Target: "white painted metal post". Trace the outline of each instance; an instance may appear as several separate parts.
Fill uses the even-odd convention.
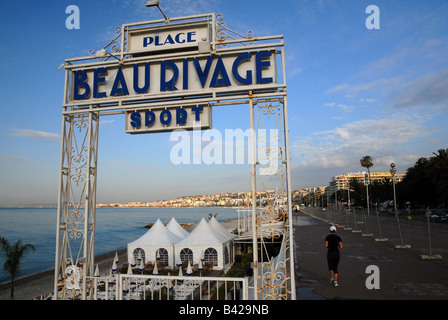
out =
[[[73,298],[78,295],[77,290],[81,290],[82,300],[87,298],[87,275],[93,275],[94,257],[95,210],[96,204],[96,177],[98,130],[99,123],[97,114],[92,112],[87,113],[79,113],[67,114],[63,113],[63,122],[62,126],[58,207],[54,289],[54,298],[59,300],[58,291],[59,280],[63,281],[63,291],[60,299]],[[70,292],[73,295],[69,297],[66,288],[67,278],[71,276],[64,273],[69,265],[78,268],[81,276],[79,289],[75,284]],[[78,140],[75,134],[78,133]]]
[[[288,121],[287,100],[287,96],[284,97],[283,110],[284,129],[285,145],[286,174],[287,190],[288,212],[289,239],[289,248],[290,270],[290,280],[291,300],[296,300],[295,284],[295,280],[294,247],[293,226],[292,221],[292,201],[290,171],[290,165],[289,142],[289,130]]]
[[[84,234],[83,240],[84,242],[83,273],[83,282],[82,295],[84,301],[87,297],[87,289],[88,285],[87,276],[93,276],[94,270],[94,240],[95,228],[96,186],[96,170],[98,126],[98,115],[90,111],[88,120],[87,145],[87,155],[85,173],[85,211]],[[84,200],[81,198],[80,202]]]
[[[60,273],[61,265],[61,259],[60,255],[61,249],[61,223],[63,211],[63,186],[64,188],[63,179],[63,166],[65,154],[64,150],[65,148],[65,144],[66,120],[64,115],[62,118],[61,140],[60,151],[60,166],[58,188],[59,192],[58,197],[57,221],[56,224],[56,251],[55,264],[54,287],[54,299],[58,300],[58,282]]]
[[[295,279],[295,273],[294,240],[294,236],[292,220],[292,191],[291,187],[290,166],[289,138],[289,128],[287,100],[287,94],[284,97],[283,109],[284,131],[285,145],[286,175],[287,185],[288,207],[289,235],[290,268],[290,280],[291,300],[296,300]],[[284,46],[281,54],[283,74],[283,82],[286,89],[286,62]],[[283,44],[283,37],[282,42]]]
[[[251,96],[250,101],[250,118],[251,140],[251,144],[252,168],[251,172],[252,178],[252,230],[253,252],[253,267],[254,289],[254,300],[258,300],[258,240],[257,221],[256,198],[256,148],[256,144],[254,124],[254,108],[253,99]]]

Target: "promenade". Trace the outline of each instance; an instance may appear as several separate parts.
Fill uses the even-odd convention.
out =
[[[298,300],[325,300],[329,299],[350,300],[444,300],[448,298],[448,223],[431,223],[431,256],[441,257],[441,259],[425,259],[429,254],[429,246],[426,222],[417,220],[408,221],[405,216],[400,218],[401,239],[397,222],[393,215],[379,217],[379,225],[375,212],[371,211],[369,216],[358,214],[355,221],[353,214],[349,215],[308,207],[303,209],[293,218],[296,262],[296,284]],[[329,227],[333,224],[338,225],[337,234],[342,238],[343,246],[339,268],[339,287],[330,286],[326,257],[325,238],[329,233]],[[365,282],[372,273],[366,271],[367,267],[372,265],[378,267],[379,275],[379,289],[368,289]],[[388,238],[384,241],[376,241],[381,231],[381,239]]]
[[[417,219],[410,221],[400,216],[400,227],[404,244],[411,248],[395,248],[401,243],[396,220],[393,215],[381,216],[379,226],[375,212],[371,212],[369,217],[357,213],[355,222],[354,216],[330,211],[325,212],[321,210],[309,207],[303,209],[293,216],[295,251],[295,267],[297,300],[448,300],[448,223],[431,223],[431,252],[433,256],[440,255],[442,259],[421,259],[422,255],[429,256],[429,249],[426,222]],[[52,291],[54,272],[48,271],[17,280],[15,288],[15,300],[29,300]],[[326,257],[325,238],[329,233],[329,228],[331,224],[338,225],[337,233],[342,239],[344,247],[341,252],[341,260],[339,266],[339,287],[330,286]],[[379,289],[368,289],[365,282],[371,274],[366,272],[367,267],[372,265],[379,268]],[[102,274],[107,273],[110,268],[115,251],[96,258]],[[0,285],[0,300],[9,300],[9,284]],[[126,250],[120,250],[118,255],[124,264],[127,259]],[[222,222],[227,227],[234,226],[235,221]],[[374,241],[380,238],[380,231],[384,241]]]

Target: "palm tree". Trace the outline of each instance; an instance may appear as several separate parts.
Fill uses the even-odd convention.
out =
[[[370,167],[374,166],[373,165],[373,161],[372,157],[367,155],[360,159],[360,162],[361,166],[367,168],[369,177],[369,181],[370,179]]]
[[[0,243],[1,249],[5,252],[6,260],[3,266],[3,270],[7,272],[11,275],[11,298],[14,299],[14,281],[16,277],[19,273],[20,265],[21,260],[27,251],[31,248],[35,252],[35,247],[31,244],[22,244],[21,239],[11,245],[7,239],[0,237]]]
[[[368,186],[370,182],[370,167],[374,166],[373,165],[372,157],[370,156],[364,156],[364,157],[360,159],[360,162],[361,166],[367,168],[368,172],[368,181],[366,185],[367,191],[366,189],[367,197],[367,207],[368,215],[370,215],[370,205]]]

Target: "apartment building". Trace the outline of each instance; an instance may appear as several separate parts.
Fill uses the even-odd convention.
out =
[[[349,183],[351,179],[355,179],[364,184],[366,183],[367,176],[367,172],[358,172],[356,173],[346,173],[336,176],[332,177],[329,183],[328,191],[331,195],[336,191],[344,189],[348,189]],[[392,174],[389,172],[370,172],[370,182],[377,181],[381,181],[386,178],[387,179],[392,179]],[[404,174],[395,174],[395,183],[401,182],[406,175]]]

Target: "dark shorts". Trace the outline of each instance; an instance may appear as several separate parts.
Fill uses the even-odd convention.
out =
[[[338,252],[328,252],[327,255],[328,268],[336,273],[338,272],[338,266],[340,258],[340,253]]]

